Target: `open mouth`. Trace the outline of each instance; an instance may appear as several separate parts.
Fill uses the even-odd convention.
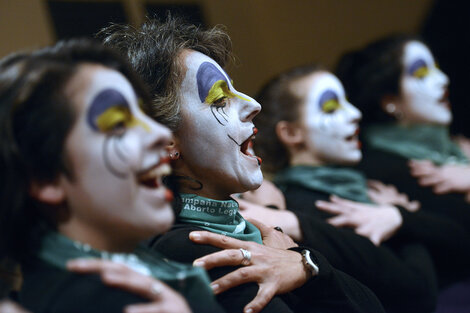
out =
[[[240,149],[242,153],[246,155],[251,157],[255,157],[258,161],[258,165],[261,165],[262,161],[263,160],[259,157],[255,155],[253,148],[253,141],[255,138],[258,131],[256,127],[253,127],[253,134],[248,138],[240,145]]]
[[[442,96],[442,97],[437,101],[441,104],[447,107],[451,106],[450,105],[449,98],[449,93],[448,89],[446,89]]]
[[[169,157],[161,158],[161,159],[158,163],[144,170],[137,173],[136,176],[138,183],[148,188],[156,188],[160,187],[161,183],[161,177],[171,174],[171,168],[169,164]]]
[[[358,127],[354,133],[349,136],[345,137],[346,142],[347,141],[351,141],[358,140],[360,130],[359,127]]]

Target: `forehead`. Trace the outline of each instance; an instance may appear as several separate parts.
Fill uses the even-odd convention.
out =
[[[411,41],[406,43],[404,47],[403,60],[404,65],[407,66],[411,65],[414,62],[419,59],[421,59],[429,64],[434,63],[434,59],[428,47],[422,43],[417,41]]]
[[[302,79],[292,86],[294,94],[309,101],[312,101],[319,97],[324,91],[329,90],[333,91],[339,95],[345,92],[341,83],[336,76],[328,72],[320,71],[321,72],[316,72]]]
[[[225,72],[218,63],[208,56],[204,54],[197,51],[191,50],[184,50],[181,56],[183,58],[186,69],[186,74],[185,79],[196,79],[196,75],[199,68],[202,64],[207,62],[213,65],[225,78],[229,80]]]
[[[65,95],[72,100],[75,106],[81,109],[90,104],[97,95],[102,91],[106,89],[113,89],[119,91],[126,99],[129,103],[136,98],[134,91],[129,81],[119,72],[101,65],[93,64],[84,64],[79,66],[78,71],[67,84],[65,90]]]

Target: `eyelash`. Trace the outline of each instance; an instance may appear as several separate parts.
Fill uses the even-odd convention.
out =
[[[223,96],[213,102],[213,105],[220,107],[225,107],[227,103],[228,98],[227,96]]]

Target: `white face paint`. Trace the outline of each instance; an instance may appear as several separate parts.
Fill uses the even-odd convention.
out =
[[[71,99],[76,111],[76,122],[67,138],[65,150],[68,161],[72,168],[73,180],[62,174],[60,182],[65,191],[67,204],[72,213],[70,223],[75,224],[76,233],[86,233],[103,242],[121,242],[131,239],[140,240],[168,230],[174,219],[170,203],[171,195],[161,182],[161,175],[170,171],[167,157],[166,146],[170,142],[171,134],[169,130],[153,121],[140,110],[135,92],[127,79],[120,72],[98,65],[87,64],[82,65],[66,87],[65,94]]]
[[[187,70],[182,84],[180,97],[182,105],[182,123],[177,132],[181,153],[180,163],[183,167],[177,169],[183,174],[197,180],[202,183],[203,189],[195,192],[201,195],[216,199],[226,199],[230,194],[243,192],[257,188],[262,183],[262,175],[258,158],[248,152],[252,136],[256,133],[252,120],[262,107],[255,100],[235,90],[228,75],[214,60],[199,52],[188,50],[181,55]]]
[[[317,72],[306,78],[304,87],[308,90],[305,100],[303,123],[306,129],[307,137],[305,144],[307,149],[311,152],[312,156],[318,163],[325,164],[352,164],[360,161],[362,156],[359,142],[357,136],[359,128],[358,123],[361,117],[361,112],[345,99],[345,92],[341,83],[333,74],[326,72]]]
[[[436,66],[435,61],[429,49],[423,43],[416,41],[411,41],[406,44],[404,48],[403,61],[404,68],[400,83],[402,108],[403,117],[402,122],[409,124],[412,123],[422,123],[443,125],[447,125],[451,122],[452,117],[447,96],[448,77],[440,70]]]

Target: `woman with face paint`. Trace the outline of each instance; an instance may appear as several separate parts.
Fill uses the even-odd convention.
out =
[[[332,74],[315,64],[291,69],[274,78],[263,87],[257,98],[264,107],[257,120],[260,131],[256,140],[255,150],[264,160],[264,169],[274,175],[274,181],[284,193],[287,208],[297,216],[303,238],[301,242],[318,250],[337,268],[351,275],[372,289],[382,302],[387,312],[432,312],[435,307],[435,278],[431,259],[425,248],[418,244],[394,242],[378,245],[391,236],[403,220],[393,204],[409,204],[393,197],[387,200],[382,193],[375,194],[373,200],[368,189],[366,177],[360,172],[349,167],[361,160],[361,152],[358,137],[358,123],[362,115],[347,99],[341,82]],[[382,224],[369,225],[355,232],[353,229],[339,229],[332,226],[341,222],[322,210],[322,204],[332,196],[334,200],[354,205],[366,204],[382,219]]]
[[[0,259],[8,258],[21,264],[23,283],[16,299],[27,309],[36,312],[158,312],[221,312],[210,289],[207,276],[201,269],[169,261],[156,252],[139,246],[139,242],[169,229],[174,218],[170,203],[172,194],[162,184],[161,177],[171,171],[165,149],[171,138],[170,131],[141,112],[150,102],[145,89],[127,64],[113,52],[99,45],[84,41],[69,41],[29,54],[13,55],[0,63],[0,123],[1,127],[0,188],[2,202],[0,209]],[[92,258],[110,260],[139,272],[143,283],[134,284],[129,280],[126,291],[104,285],[98,275],[81,275],[66,271],[67,262],[77,258]],[[123,285],[117,272],[102,279],[114,287]],[[171,290],[166,284],[179,291],[181,295]]]
[[[469,231],[470,227],[470,212],[463,196],[455,193],[443,195],[451,191],[462,192],[467,188],[461,178],[468,178],[468,159],[457,145],[449,138],[448,127],[452,117],[447,98],[448,77],[437,67],[432,54],[427,46],[416,38],[401,35],[385,38],[370,44],[363,49],[346,55],[341,59],[337,68],[338,76],[344,81],[346,89],[351,98],[363,111],[365,124],[364,139],[365,145],[364,158],[360,165],[369,177],[396,185],[399,189],[419,200],[422,208],[420,212],[412,213],[400,209],[404,221],[397,236],[405,235],[425,243],[432,254],[436,265],[440,287],[443,288],[457,281],[467,279],[470,275],[467,265],[470,261]],[[454,188],[456,179],[462,189]],[[459,300],[450,300],[455,303]]]
[[[119,49],[130,61],[151,88],[155,114],[150,113],[155,119],[169,126],[174,132],[174,141],[169,148],[169,154],[174,170],[168,181],[178,191],[175,204],[178,213],[176,225],[169,232],[153,241],[150,245],[170,257],[183,262],[191,262],[209,269],[209,274],[213,280],[212,286],[219,301],[228,312],[296,312],[379,312],[384,311],[375,296],[365,287],[350,277],[334,269],[318,252],[299,247],[288,237],[255,221],[260,230],[251,223],[242,218],[238,211],[238,205],[230,195],[257,188],[261,183],[260,159],[249,152],[251,142],[257,131],[252,121],[260,110],[260,105],[253,99],[235,89],[231,80],[223,68],[230,59],[231,44],[228,35],[219,28],[204,30],[193,25],[188,25],[178,19],[170,18],[164,23],[149,20],[139,29],[123,26],[112,26],[102,31],[104,42]],[[216,252],[208,260],[205,255]],[[221,252],[219,248],[230,248]]]

